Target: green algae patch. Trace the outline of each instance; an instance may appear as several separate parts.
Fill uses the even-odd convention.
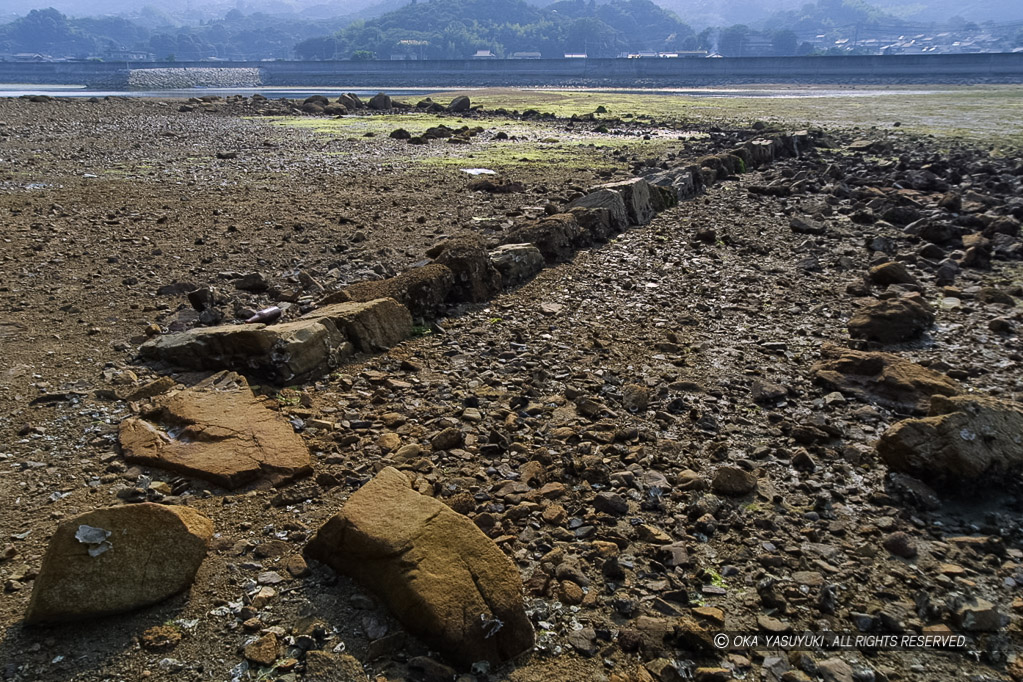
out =
[[[641,140],[634,137],[595,136],[569,137],[561,135],[556,142],[532,141],[473,141],[470,145],[456,146],[452,149],[440,149],[442,142],[431,142],[432,147],[427,154],[414,160],[421,164],[435,166],[462,166],[468,164],[501,170],[507,170],[517,166],[542,164],[547,166],[584,167],[597,170],[619,168],[622,164],[621,160],[613,158],[613,154],[618,151],[656,157],[669,150],[678,150],[680,142],[665,139]]]
[[[355,143],[357,148],[340,152],[321,152],[336,155],[358,155],[361,145],[401,157],[401,164],[447,167],[474,166],[492,167],[496,170],[508,170],[518,166],[540,164],[603,169],[617,167],[622,163],[609,157],[615,151],[655,157],[668,150],[677,150],[684,144],[676,131],[653,132],[649,141],[635,134],[598,133],[583,129],[565,130],[559,124],[548,121],[524,121],[502,117],[466,118],[412,113],[392,115],[351,116],[339,118],[277,117],[264,119],[275,127],[302,130]],[[449,144],[446,138],[431,140],[422,145],[410,145],[407,141],[389,139],[390,132],[401,127],[413,136],[421,136],[427,129],[440,125],[456,130],[464,126],[484,129],[465,144]],[[502,132],[512,139],[495,139],[496,132]],[[702,137],[694,133],[691,138]]]
[[[508,128],[525,128],[523,122],[510,119],[488,118],[483,120],[448,116],[439,117],[431,114],[410,113],[408,114],[354,115],[334,118],[312,117],[267,117],[263,119],[274,125],[307,130],[326,135],[359,137],[370,133],[375,136],[385,137],[398,128],[405,129],[413,135],[420,135],[430,128],[442,125],[455,129],[465,126],[472,127],[481,126],[489,129]]]
[[[1023,147],[1023,128],[1006,122],[1023,120],[1023,87],[1018,85],[875,87],[769,85],[765,86],[737,86],[728,90],[705,89],[711,96],[614,92],[503,89],[465,92],[474,103],[490,110],[500,108],[522,112],[531,109],[563,118],[593,114],[597,121],[612,119],[646,122],[652,119],[659,124],[677,127],[719,125],[746,127],[758,121],[790,129],[817,127],[828,129],[873,128],[884,131],[898,131],[911,135],[935,137],[942,145],[954,141],[990,145],[1005,152]],[[740,94],[760,90],[790,92],[791,96],[744,96]]]
[[[470,165],[491,168],[495,170],[508,170],[518,166],[541,164],[549,166],[583,166],[594,169],[613,168],[611,160],[602,155],[597,148],[567,145],[529,143],[525,144],[487,143],[463,147],[448,154],[446,150],[419,158],[415,161],[426,166],[458,167]]]

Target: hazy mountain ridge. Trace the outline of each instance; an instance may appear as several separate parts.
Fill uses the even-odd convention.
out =
[[[365,0],[342,4],[349,16],[325,16],[342,3],[315,3],[310,0],[256,0],[208,18],[217,2],[197,10],[188,2],[176,12],[164,11],[157,2],[121,15],[68,16],[55,9],[36,10],[0,26],[0,54],[38,53],[55,57],[77,57],[149,58],[258,60],[299,58],[308,59],[463,59],[478,52],[506,58],[522,52],[556,58],[570,52],[596,57],[614,57],[637,52],[705,51],[730,56],[751,56],[949,51],[1004,51],[1023,46],[1023,22],[979,25],[964,17],[940,23],[904,19],[919,16],[918,5],[898,4],[885,9],[861,0],[822,0],[798,5],[802,0],[773,0],[772,6],[785,7],[768,15],[755,14],[765,6],[752,0],[619,0]],[[98,7],[113,7],[124,0],[98,0]],[[687,13],[692,6],[714,15]],[[664,8],[666,3],[677,3],[678,12]],[[971,7],[996,0],[977,0]]]
[[[70,17],[117,15],[133,18],[150,8],[176,20],[189,22],[222,18],[228,11],[235,9],[245,14],[262,13],[277,15],[293,15],[309,19],[322,19],[342,17],[353,19],[370,19],[409,4],[410,0],[260,0],[210,0],[204,3],[197,0],[151,0],[140,8],[139,3],[127,0],[8,0],[0,11],[0,17],[9,20],[26,14],[31,10],[51,7]],[[1023,20],[1023,3],[1016,0],[877,0],[869,4],[895,17],[914,22],[945,22],[956,16],[975,22],[993,21],[1000,22]],[[799,11],[807,0],[654,0],[658,5],[675,13],[687,23],[698,29],[710,26],[726,26],[738,23],[755,24],[764,21],[776,12]],[[544,7],[555,4],[555,0],[528,0],[533,6]],[[596,4],[606,4],[609,0],[601,0]]]

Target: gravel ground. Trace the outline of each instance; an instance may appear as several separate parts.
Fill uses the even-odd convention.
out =
[[[399,466],[425,491],[472,518],[519,566],[537,639],[536,650],[499,670],[464,673],[461,679],[566,680],[877,680],[1020,679],[1021,537],[1019,473],[936,493],[918,481],[893,477],[873,449],[878,436],[908,414],[836,392],[813,379],[824,344],[867,348],[849,337],[847,323],[871,291],[868,269],[892,259],[903,263],[937,314],[923,339],[885,349],[955,379],[968,392],[1020,400],[1020,265],[996,256],[989,268],[965,267],[948,283],[923,240],[880,218],[876,192],[903,192],[921,214],[939,210],[940,186],[907,191],[906,174],[924,166],[991,215],[1018,217],[1019,164],[964,147],[939,156],[931,143],[894,132],[859,148],[843,130],[818,131],[816,151],[719,182],[700,195],[482,305],[455,307],[385,354],[364,358],[315,383],[259,389],[296,424],[314,455],[314,477],[278,490],[259,485],[233,492],[123,462],[116,448],[116,425],[135,408],[118,397],[157,376],[133,358],[145,336],[196,324],[183,293],[199,286],[219,286],[239,313],[284,300],[305,308],[303,296],[289,296],[304,271],[328,289],[403,272],[441,238],[476,233],[494,243],[512,224],[599,182],[629,176],[651,163],[639,133],[668,136],[637,121],[605,135],[627,143],[596,149],[606,165],[519,164],[505,173],[526,191],[498,196],[471,191],[457,164],[427,163],[451,148],[438,141],[417,148],[386,138],[344,138],[249,118],[262,104],[216,102],[189,112],[160,101],[0,101],[0,310],[3,382],[0,397],[0,551],[1,674],[8,680],[309,679],[305,649],[350,653],[373,679],[445,679],[446,667],[423,671],[425,650],[371,595],[323,566],[304,567],[299,555],[306,539],[381,467]],[[58,520],[121,501],[142,475],[167,484],[169,502],[186,504],[213,518],[217,535],[191,592],[145,610],[84,625],[32,629],[20,623],[47,542]],[[966,633],[971,652],[714,648],[716,632],[786,633],[804,631]],[[719,129],[660,148],[657,164],[675,165],[765,133]],[[261,631],[292,638],[273,671],[249,664],[240,650]],[[509,117],[475,114],[465,122],[483,128],[464,153],[483,155]],[[275,286],[259,295],[230,290],[231,273],[261,272]],[[591,134],[561,120],[523,126],[520,136]],[[183,637],[168,649],[150,647],[142,633],[162,623]],[[284,577],[267,604],[250,601],[266,570]],[[1001,620],[995,632],[972,632],[962,620],[969,609]],[[436,451],[432,436],[452,426],[463,432],[462,446]],[[812,223],[811,233],[794,231],[794,217]],[[201,377],[175,373],[187,385]]]

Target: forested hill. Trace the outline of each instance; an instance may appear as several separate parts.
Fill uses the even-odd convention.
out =
[[[69,17],[52,8],[32,11],[0,27],[0,59],[63,58],[179,60],[346,59],[466,59],[480,52],[498,57],[537,56],[557,59],[569,53],[598,57],[617,57],[623,54],[705,51],[726,56],[784,56],[810,54],[902,54],[963,51],[1004,52],[1023,47],[1023,24],[1010,22],[977,25],[960,17],[941,25],[912,24],[865,0],[817,0],[754,22],[706,28],[695,34],[688,24],[689,15],[680,16],[648,0],[385,0],[373,6],[393,10],[360,22],[351,17],[319,17],[230,10],[217,18],[183,21],[146,4],[129,16]],[[332,1],[306,10],[311,13],[337,11],[357,5]]]
[[[35,53],[62,58],[107,58],[112,53],[125,50],[151,54],[156,59],[197,60],[214,58],[235,60],[286,59],[293,57],[295,44],[311,37],[335,30],[349,22],[342,18],[313,20],[256,13],[247,15],[232,9],[222,19],[206,21],[193,25],[176,24],[169,16],[145,9],[131,20],[111,16],[78,18],[69,17],[54,9],[31,10],[26,16],[0,26],[0,54]]]
[[[566,53],[584,53],[591,57],[613,57],[625,51],[661,51],[695,49],[699,42],[692,29],[674,14],[647,0],[619,0],[598,4],[591,0],[564,0],[540,7],[518,0],[431,0],[427,2],[416,2],[372,20],[354,23],[335,34],[301,42],[295,49],[299,57],[309,59],[343,57],[388,59],[395,54],[437,59],[464,58],[481,50],[488,50],[497,56],[510,56],[517,52],[538,52],[546,56],[559,57]]]

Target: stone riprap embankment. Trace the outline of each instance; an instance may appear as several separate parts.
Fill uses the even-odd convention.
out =
[[[388,279],[357,283],[320,299],[320,308],[297,320],[276,325],[234,324],[197,328],[155,337],[141,346],[140,356],[179,369],[229,369],[256,374],[278,384],[323,376],[354,353],[386,350],[412,334],[413,313],[420,319],[432,319],[441,304],[485,303],[514,282],[526,281],[546,265],[569,261],[579,249],[602,243],[629,228],[648,224],[658,213],[692,197],[718,181],[755,168],[766,167],[778,159],[797,156],[814,145],[807,130],[789,134],[775,133],[708,155],[649,170],[645,175],[592,187],[559,209],[550,202],[551,211],[541,218],[518,221],[492,253],[478,236],[449,239],[438,244],[426,253],[428,264]],[[343,95],[335,105],[318,96],[308,97],[303,106],[322,112],[325,106],[341,106],[345,111],[362,108],[385,110],[398,107],[382,92],[365,103],[354,94]],[[527,272],[509,270],[508,248],[539,255]],[[440,125],[422,136],[438,130],[437,138],[458,138],[457,132]],[[447,108],[463,110],[470,105],[468,97],[459,97]],[[502,269],[512,276],[510,282],[503,282]],[[199,289],[188,296],[199,298]],[[201,300],[196,308],[208,307]]]
[[[153,90],[160,89],[179,89],[199,87],[216,87],[221,88],[254,87],[262,85],[259,68],[193,68],[183,67],[181,68],[160,68],[132,69],[127,72],[127,86],[133,89]]]

